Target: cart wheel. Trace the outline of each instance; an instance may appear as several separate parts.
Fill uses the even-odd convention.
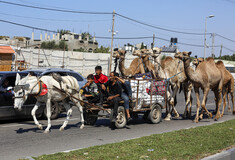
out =
[[[96,122],[98,118],[98,111],[91,111],[93,112],[89,111],[84,111],[83,113],[84,119],[84,123],[87,125],[94,125]]]
[[[120,129],[125,127],[127,122],[125,111],[125,110],[123,106],[119,106],[118,108],[117,115],[117,121],[116,119],[115,124],[116,128]]]
[[[153,109],[149,112],[148,119],[152,122],[150,123],[156,124],[160,122],[161,120],[162,114],[161,105],[157,103],[153,105],[152,108]]]

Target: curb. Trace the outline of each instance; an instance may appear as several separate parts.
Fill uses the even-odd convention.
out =
[[[202,160],[234,160],[235,158],[235,147],[232,148],[228,150],[226,150],[211,156],[203,158]]]

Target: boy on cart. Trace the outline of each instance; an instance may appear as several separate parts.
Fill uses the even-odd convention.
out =
[[[90,103],[98,103],[100,99],[98,88],[97,84],[94,81],[94,76],[93,74],[89,74],[87,77],[87,83],[81,88],[80,93],[84,95],[84,96],[88,101]]]

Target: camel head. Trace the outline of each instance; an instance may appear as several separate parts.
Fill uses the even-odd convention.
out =
[[[119,58],[117,59],[121,58],[124,59],[125,57],[126,51],[124,50],[115,50],[113,53],[113,57],[115,58]]]
[[[161,53],[162,49],[157,47],[156,47],[152,49],[152,51],[151,55],[154,59],[158,57]]]
[[[202,62],[205,60],[203,58],[199,58],[195,57],[192,63],[193,63],[193,65],[197,66]]]
[[[190,57],[190,56],[192,52],[177,52],[174,57],[177,58],[181,59],[181,60],[185,61],[191,58]]]

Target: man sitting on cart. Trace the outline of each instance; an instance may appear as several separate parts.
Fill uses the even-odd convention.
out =
[[[96,65],[95,70],[96,75],[94,77],[94,81],[98,86],[98,88],[100,92],[100,101],[99,105],[103,106],[101,105],[103,105],[103,101],[105,94],[103,90],[102,92],[101,85],[107,82],[108,81],[108,77],[106,75],[102,74],[102,68],[101,66],[97,66]]]
[[[94,82],[94,76],[93,74],[89,74],[87,77],[87,83],[81,88],[80,93],[82,93],[86,99],[87,99],[89,103],[98,103],[100,99],[98,88],[97,84],[95,83]]]
[[[117,117],[117,110],[119,105],[120,99],[121,101],[122,88],[120,83],[117,78],[114,78],[118,75],[114,72],[111,72],[110,74],[110,78],[106,83],[102,84],[102,89],[105,91],[107,95],[107,99],[109,104],[113,109],[113,117],[112,122],[116,122],[115,121]]]
[[[116,77],[118,81],[121,82],[122,86],[122,91],[121,98],[124,102],[124,106],[126,111],[127,116],[127,120],[130,121],[131,119],[129,109],[129,100],[132,100],[132,93],[131,86],[129,81],[125,81],[124,79],[120,78],[118,73],[114,73],[116,74],[115,79]]]

